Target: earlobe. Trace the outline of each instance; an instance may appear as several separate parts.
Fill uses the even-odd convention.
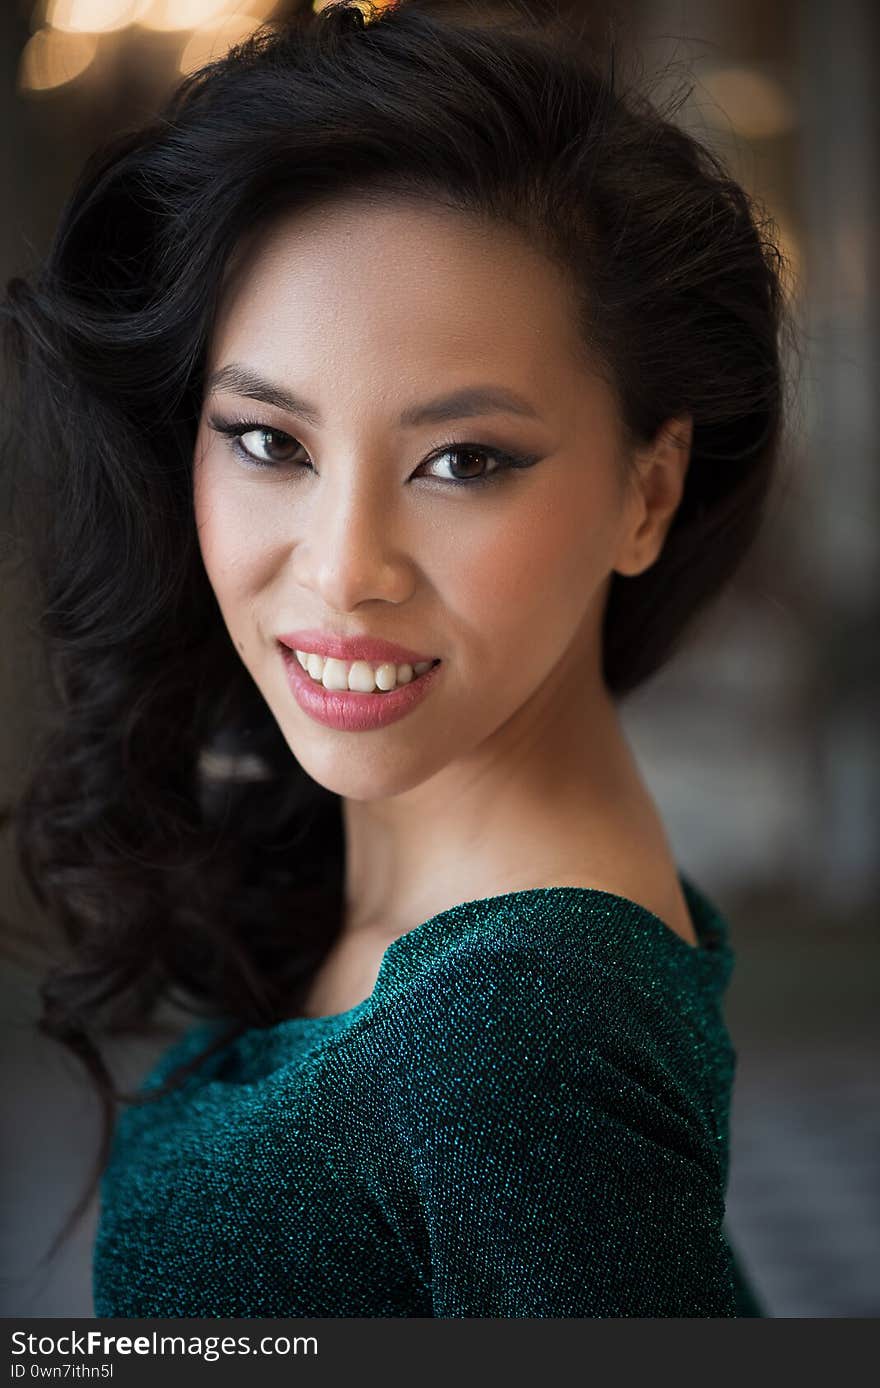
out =
[[[638,450],[634,457],[633,496],[628,512],[627,525],[615,571],[629,577],[645,572],[659,557],[668,531],[682,497],[690,457],[693,431],[693,416],[683,415],[670,418],[661,425],[651,443],[645,448]]]

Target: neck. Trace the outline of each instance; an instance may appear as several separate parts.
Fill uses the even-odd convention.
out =
[[[346,931],[369,930],[391,939],[443,910],[464,901],[571,880],[589,885],[606,881],[632,818],[645,811],[647,796],[613,701],[597,672],[585,679],[584,669],[548,683],[480,748],[407,792],[380,800],[343,800],[346,847]]]

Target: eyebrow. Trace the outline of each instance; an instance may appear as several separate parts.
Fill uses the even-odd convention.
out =
[[[537,419],[542,418],[533,405],[524,397],[508,387],[492,384],[482,384],[462,388],[417,405],[408,406],[399,417],[400,426],[409,428],[501,412]],[[256,373],[236,363],[231,363],[213,373],[207,383],[207,394],[229,391],[276,407],[297,416],[316,428],[323,424],[320,412],[305,400],[263,378]]]

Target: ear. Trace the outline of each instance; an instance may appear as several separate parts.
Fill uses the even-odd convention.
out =
[[[613,570],[624,575],[636,575],[648,569],[659,558],[669,528],[681,499],[690,458],[693,430],[692,415],[672,417],[661,425],[651,443],[636,452],[629,481],[629,494],[624,525]]]

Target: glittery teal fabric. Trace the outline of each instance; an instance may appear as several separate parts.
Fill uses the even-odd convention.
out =
[[[700,943],[691,947],[646,908],[617,895],[581,887],[532,889],[464,903],[431,918],[389,945],[371,997],[347,1012],[318,1018],[293,1018],[230,1041],[176,1091],[150,1105],[122,1110],[103,1182],[92,1278],[96,1315],[115,1317],[726,1317],[759,1314],[723,1230],[730,1099],[736,1061],[720,1005],[734,963],[726,922],[706,895],[679,873]],[[172,1065],[205,1044],[222,1022],[198,1023],[162,1056],[141,1087],[155,1088]]]

